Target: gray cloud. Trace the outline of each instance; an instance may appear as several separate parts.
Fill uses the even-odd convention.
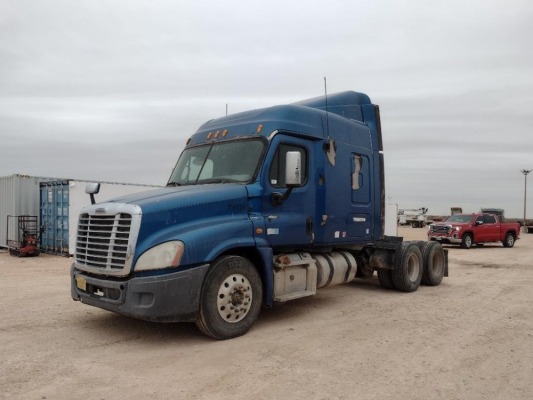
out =
[[[529,105],[533,104],[533,53],[531,47],[533,10],[528,1],[439,1],[428,3],[413,1],[345,1],[245,2],[125,1],[40,1],[21,0],[0,2],[0,177],[11,173],[164,184],[186,140],[203,121],[224,115],[227,103],[230,113],[299,100],[323,94],[323,77],[328,76],[328,91],[356,90],[366,92],[381,107],[386,151],[387,196],[402,207],[428,206],[431,212],[441,213],[458,204],[471,212],[488,205],[506,208],[508,215],[522,216],[523,176],[518,169],[533,168],[533,142],[529,133],[533,118]]]

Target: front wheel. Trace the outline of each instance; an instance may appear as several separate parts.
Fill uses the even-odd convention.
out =
[[[503,246],[509,248],[513,247],[515,242],[515,238],[513,234],[511,233],[507,233],[503,242]]]
[[[463,236],[461,244],[461,247],[465,249],[469,249],[472,247],[473,243],[473,238],[471,234],[468,233]]]
[[[200,312],[196,324],[203,333],[216,339],[227,339],[243,335],[249,331],[259,314],[262,301],[262,286],[260,276],[250,261],[242,257],[236,256],[226,256],[216,260],[206,277],[202,289],[200,301]]]

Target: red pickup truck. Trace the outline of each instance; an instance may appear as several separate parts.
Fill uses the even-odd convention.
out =
[[[453,215],[443,222],[434,223],[429,226],[428,235],[428,240],[433,241],[438,241],[442,243],[459,244],[463,248],[469,249],[474,244],[481,245],[491,242],[501,242],[504,247],[513,247],[516,240],[520,239],[520,225],[517,223],[501,223],[496,215],[484,213],[475,213],[473,214],[457,214]]]

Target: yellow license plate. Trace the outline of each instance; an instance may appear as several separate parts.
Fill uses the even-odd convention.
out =
[[[86,283],[87,285],[86,279],[80,276],[76,276],[75,279],[77,288],[81,290],[86,291]]]

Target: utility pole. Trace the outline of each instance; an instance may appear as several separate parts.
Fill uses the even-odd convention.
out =
[[[524,174],[525,180],[524,199],[524,214],[523,218],[524,228],[526,225],[526,211],[527,193],[527,175],[532,171],[531,169],[527,170],[528,169],[523,169],[519,171]]]

